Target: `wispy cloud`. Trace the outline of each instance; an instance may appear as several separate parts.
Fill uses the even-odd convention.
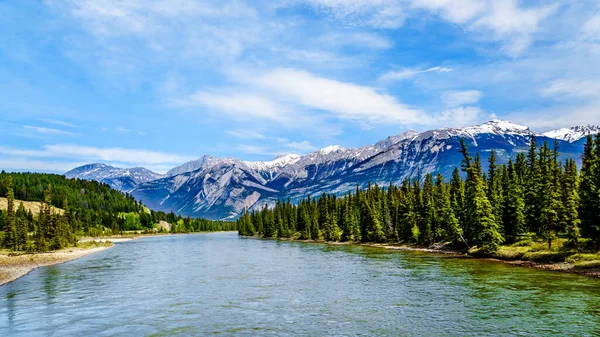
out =
[[[64,135],[69,136],[73,136],[77,135],[76,133],[68,131],[52,128],[41,127],[37,126],[25,125],[22,128],[25,133],[33,132],[40,135],[53,136]]]
[[[296,69],[280,68],[252,78],[246,78],[242,81],[259,86],[274,93],[285,101],[309,108],[327,112],[333,116],[342,119],[357,120],[374,123],[384,122],[389,123],[417,123],[426,122],[427,117],[420,110],[412,108],[402,103],[392,96],[384,93],[379,93],[373,88],[356,84],[329,79]]]
[[[53,119],[40,119],[40,121],[51,124],[59,125],[60,126],[72,128],[76,128],[77,126],[77,125],[67,122],[59,120]]]
[[[445,73],[453,71],[451,68],[436,66],[437,67],[426,68],[428,69],[412,68],[405,68],[401,70],[388,72],[380,76],[379,79],[381,81],[393,81],[404,80],[412,78],[419,74],[432,72]]]
[[[309,3],[317,9],[318,13],[337,21],[350,26],[365,26],[379,28],[395,29],[403,25],[405,17],[400,1],[388,0],[353,0],[349,1],[329,0],[306,0],[305,2]]]
[[[53,145],[45,145],[42,149],[36,150],[23,149],[7,147],[0,147],[0,154],[11,157],[30,158],[68,158],[80,162],[89,162],[93,161],[114,162],[138,165],[163,165],[167,163],[178,164],[195,159],[196,157],[177,154],[140,149],[114,148],[104,148],[83,146],[66,144],[55,144]]]
[[[262,119],[270,120],[278,122],[282,124],[288,124],[290,121],[289,117],[290,109],[271,100],[267,97],[258,93],[252,93],[238,92],[236,88],[232,90],[218,93],[203,91],[195,93],[188,97],[173,99],[173,103],[184,107],[203,106],[217,112],[224,113],[236,120],[241,121],[245,120]]]
[[[559,99],[563,97],[579,97],[600,99],[600,80],[592,79],[558,79],[550,82],[548,86],[541,91],[545,96],[552,97],[556,99]]]
[[[263,134],[259,132],[251,130],[248,130],[238,129],[236,130],[227,130],[226,133],[227,134],[233,137],[241,139],[249,139],[247,140],[256,139],[266,139],[267,137]]]
[[[296,142],[290,142],[286,144],[284,144],[285,147],[294,151],[299,151],[297,152],[304,153],[314,151],[317,149],[315,146],[308,141],[304,140],[306,141]]]
[[[238,144],[236,147],[237,150],[245,154],[255,155],[268,156],[275,156],[281,154],[280,152],[274,151],[264,146],[247,144]]]
[[[465,105],[470,105],[478,103],[481,99],[483,95],[481,91],[475,90],[468,90],[464,91],[453,91],[447,92],[442,95],[442,100],[447,107],[455,107]]]

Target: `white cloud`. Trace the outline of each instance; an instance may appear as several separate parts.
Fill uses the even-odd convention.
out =
[[[596,15],[595,15],[591,18],[583,25],[582,30],[585,39],[594,40],[600,40],[600,14],[598,11]]]
[[[340,47],[349,46],[361,48],[378,49],[387,49],[393,47],[393,42],[383,36],[371,33],[361,32],[351,32],[347,33],[338,32],[334,33],[329,33],[317,39],[318,43],[325,46],[335,46]]]
[[[64,135],[69,136],[73,136],[77,135],[76,133],[68,131],[52,128],[40,127],[36,126],[24,125],[23,130],[25,133],[34,132],[41,135],[52,136]]]
[[[392,0],[307,0],[307,2],[315,7],[321,14],[329,16],[332,19],[351,26],[363,26],[379,28],[398,28],[404,23],[405,17],[401,4],[398,1]]]
[[[137,165],[163,165],[167,163],[179,164],[185,162],[195,159],[195,157],[176,154],[139,149],[111,148],[103,148],[64,144],[57,144],[53,145],[46,145],[40,150],[27,150],[5,147],[0,147],[0,154],[16,158],[70,158],[75,160],[88,162],[93,161],[112,162],[125,163]]]
[[[233,137],[241,139],[266,139],[266,136],[260,132],[254,131],[250,129],[239,129],[237,130],[227,130],[226,133],[227,134]]]
[[[304,71],[294,69],[280,68],[252,78],[247,78],[242,80],[262,87],[276,94],[291,103],[329,113],[337,118],[355,120],[374,123],[413,123],[420,124],[428,122],[428,118],[422,111],[411,108],[400,102],[393,96],[383,93],[379,93],[373,88],[320,77]]]
[[[442,112],[442,114],[437,117],[438,123],[443,123],[444,126],[450,126],[457,127],[469,125],[479,121],[484,114],[481,108],[477,107],[469,106],[464,107],[454,107],[446,110]]]
[[[40,119],[40,121],[51,124],[60,125],[60,126],[72,128],[76,128],[77,126],[71,123],[59,120],[53,119]]]
[[[503,49],[511,56],[518,56],[531,44],[532,36],[538,29],[541,21],[555,12],[558,7],[557,4],[543,7],[531,8],[525,9],[519,8],[517,0],[506,0],[502,1],[491,1],[488,9],[484,15],[475,21],[471,27],[475,29],[481,28],[490,30],[497,39],[508,41]]]
[[[10,158],[8,159],[0,159],[0,170],[11,171],[19,171],[23,172],[27,171],[34,172],[52,172],[63,173],[79,166],[87,164],[83,162],[71,161],[48,161],[34,160],[26,158]]]
[[[484,11],[486,6],[485,2],[477,0],[422,0],[418,1],[411,1],[412,7],[426,9],[440,14],[440,16],[449,21],[456,23],[465,23],[472,19]]]
[[[385,81],[404,80],[412,78],[419,74],[424,73],[432,72],[445,73],[453,71],[451,68],[436,66],[437,67],[432,67],[427,69],[413,68],[405,68],[401,70],[388,72],[380,76],[379,79],[381,81]]]
[[[279,154],[278,152],[274,152],[263,146],[247,144],[238,144],[236,148],[239,151],[246,154],[256,155],[271,156],[275,156]]]
[[[426,11],[438,14],[440,18],[452,23],[463,25],[470,30],[478,34],[487,35],[493,40],[503,41],[504,45],[503,50],[509,55],[515,57],[520,55],[531,43],[534,34],[538,31],[540,23],[559,9],[557,4],[546,6],[521,6],[517,0],[365,0],[304,0],[309,4],[331,18],[348,25],[392,29],[397,29],[403,25],[407,17],[423,17],[419,11]],[[589,26],[595,27],[593,21]]]
[[[476,90],[468,90],[464,91],[453,91],[442,94],[442,100],[447,107],[455,107],[465,105],[470,105],[478,103],[481,99],[483,95],[480,91]]]
[[[542,90],[543,95],[555,98],[568,97],[583,97],[600,99],[600,80],[579,79],[581,80],[573,79],[560,79],[552,81],[546,88]]]
[[[286,144],[284,144],[285,147],[302,153],[310,152],[316,150],[317,148],[308,141],[304,140],[306,141],[298,142],[290,142]]]
[[[174,100],[174,102],[185,106],[201,105],[227,114],[232,118],[239,121],[257,119],[265,119],[275,121],[284,124],[289,124],[290,120],[288,116],[290,110],[284,106],[282,106],[266,97],[260,94],[252,93],[241,93],[234,90],[231,92],[220,93],[206,92],[198,92],[184,99]]]

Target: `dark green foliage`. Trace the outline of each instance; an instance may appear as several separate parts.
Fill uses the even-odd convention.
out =
[[[582,236],[592,238],[600,247],[600,135],[597,135],[595,141],[592,136],[588,136],[582,157],[581,181],[579,191],[580,202],[579,211],[581,222]]]
[[[522,186],[522,182],[511,159],[503,177],[503,194],[502,221],[504,229],[504,236],[507,243],[514,243],[516,240],[518,235],[524,232],[525,228],[525,217],[524,212],[525,206],[523,198]]]
[[[570,246],[577,247],[581,238],[589,238],[600,244],[600,135],[595,140],[589,136],[583,157],[583,166],[580,180],[574,160],[568,160],[563,164],[558,161],[558,150],[556,143],[552,151],[547,143],[538,147],[533,136],[528,154],[520,153],[506,165],[496,164],[496,154],[492,152],[489,159],[489,170],[483,175],[479,154],[472,158],[465,143],[461,141],[462,171],[467,175],[463,181],[459,168],[455,169],[449,182],[445,182],[441,175],[425,174],[424,178],[406,179],[398,186],[390,183],[386,188],[369,185],[366,190],[357,190],[341,197],[325,193],[316,200],[309,197],[295,205],[288,202],[279,202],[271,209],[267,206],[260,211],[246,212],[238,221],[240,235],[254,235],[287,237],[311,240],[373,242],[407,242],[429,245],[436,242],[448,242],[458,248],[477,246],[484,252],[494,252],[503,242],[514,243],[522,236],[532,234],[551,243],[554,236],[566,237]]]
[[[129,230],[151,231],[160,221],[166,221],[172,224],[172,232],[181,232],[236,230],[238,225],[234,222],[225,222],[183,218],[171,213],[149,211],[130,195],[111,189],[108,185],[96,182],[76,179],[68,179],[61,175],[33,173],[11,173],[1,172],[0,177],[0,197],[7,197],[8,209],[0,217],[0,225],[4,238],[1,246],[13,250],[31,250],[44,251],[62,248],[76,244],[78,234],[93,236],[116,234]],[[40,202],[41,207],[40,215],[34,215],[20,204],[15,213],[14,206],[14,199],[26,201]],[[65,209],[63,214],[54,211],[55,207]]]

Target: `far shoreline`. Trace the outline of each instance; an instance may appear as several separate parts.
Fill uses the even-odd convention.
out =
[[[493,254],[489,255],[472,255],[468,253],[450,249],[434,247],[388,243],[381,243],[341,242],[332,242],[321,240],[297,240],[289,238],[265,238],[258,236],[246,236],[244,237],[255,239],[271,240],[295,242],[332,245],[349,246],[359,246],[384,249],[388,250],[420,252],[432,254],[436,254],[452,256],[508,264],[512,266],[533,268],[550,271],[554,271],[580,275],[596,279],[600,279],[600,268],[584,269],[575,267],[574,264],[567,262],[553,262],[545,263],[519,259],[504,259]]]

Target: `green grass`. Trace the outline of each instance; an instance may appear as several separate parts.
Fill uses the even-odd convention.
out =
[[[88,241],[86,242],[79,242],[77,245],[78,248],[89,249],[87,248],[104,247],[110,247],[114,244],[112,242],[108,241]]]
[[[567,240],[563,238],[554,238],[552,242],[552,249],[548,249],[548,245],[547,241],[536,239],[532,236],[518,241],[513,244],[501,246],[495,253],[491,254],[492,257],[504,260],[513,260],[530,261],[540,263],[550,263],[567,262],[574,265],[577,268],[587,269],[596,268],[600,268],[600,252],[591,251],[581,252],[576,249],[565,246]],[[469,251],[469,255],[478,256],[490,256],[483,254],[476,246]],[[583,247],[589,246],[583,241],[580,246]]]

